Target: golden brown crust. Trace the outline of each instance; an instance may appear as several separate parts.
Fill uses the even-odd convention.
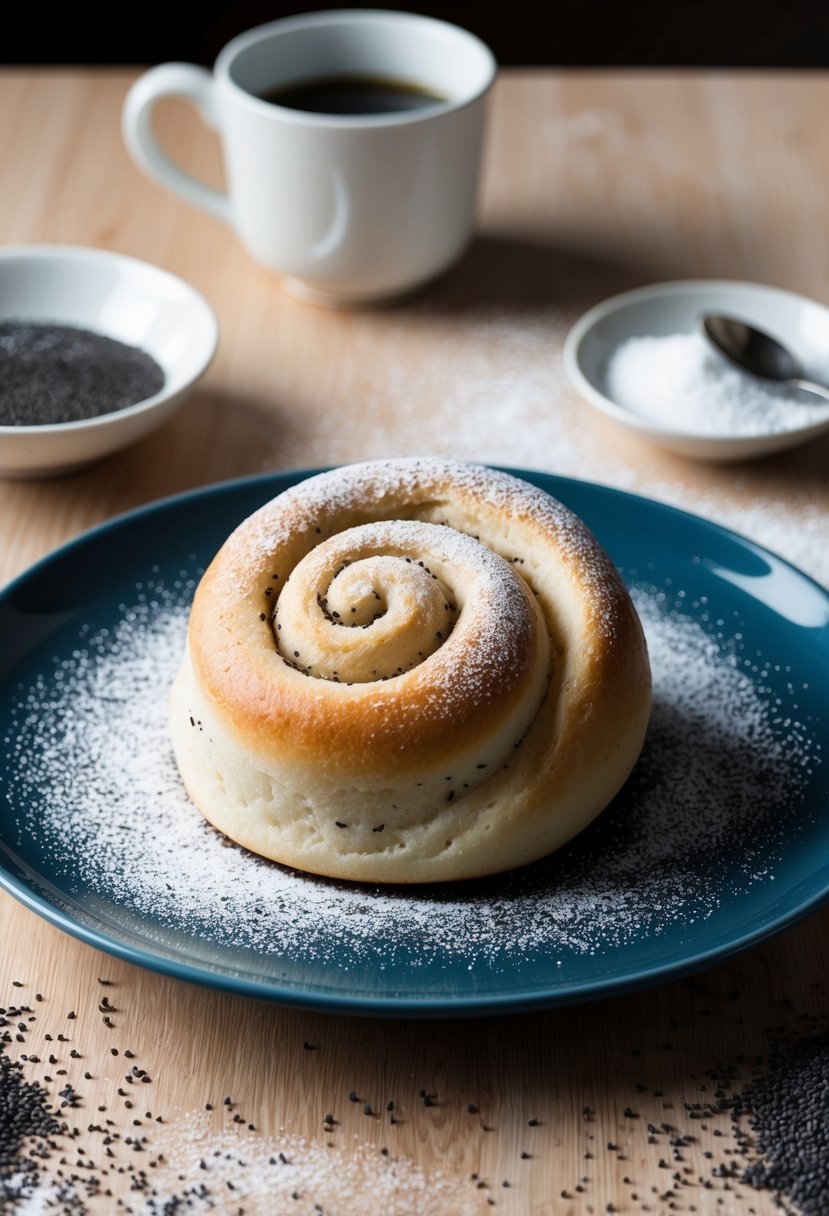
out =
[[[320,873],[371,881],[408,882],[472,877],[532,860],[565,842],[601,810],[624,782],[641,748],[650,707],[650,674],[641,626],[617,571],[585,526],[559,503],[529,484],[488,469],[440,459],[368,462],[309,479],[262,508],[230,536],[198,587],[190,619],[188,651],[171,700],[171,722],[177,757],[188,788],[207,817],[235,840],[276,860]]]

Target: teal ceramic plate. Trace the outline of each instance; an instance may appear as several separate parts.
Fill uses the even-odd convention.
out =
[[[522,472],[585,518],[611,554],[633,593],[649,639],[655,691],[653,718],[640,764],[619,797],[575,842],[540,864],[486,881],[447,887],[383,890],[307,877],[253,857],[210,830],[182,792],[166,736],[165,697],[181,653],[189,599],[202,570],[235,523],[306,474],[272,475],[211,487],[152,505],[96,529],[54,553],[7,587],[0,597],[0,736],[0,883],[27,906],[81,940],[142,966],[217,988],[328,1011],[407,1016],[445,1016],[517,1011],[593,999],[670,979],[714,963],[769,937],[819,905],[829,889],[829,791],[822,747],[829,719],[829,595],[805,575],[751,542],[678,510],[596,485]]]

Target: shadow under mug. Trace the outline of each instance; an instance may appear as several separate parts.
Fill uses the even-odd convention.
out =
[[[230,225],[253,259],[281,275],[288,291],[316,301],[347,304],[379,300],[410,291],[445,270],[460,256],[472,236],[482,153],[486,97],[498,70],[490,50],[475,36],[446,22],[409,13],[345,10],[304,15],[271,22],[235,37],[219,54],[212,73],[194,65],[167,63],[148,70],[130,88],[123,107],[122,128],[126,147],[140,169],[166,187]],[[300,83],[335,77],[377,78],[407,82],[438,96],[436,103],[415,110],[352,115],[310,113],[263,99],[263,94]],[[228,190],[226,194],[197,180],[168,158],[153,134],[152,111],[159,98],[172,95],[187,98],[220,135]]]

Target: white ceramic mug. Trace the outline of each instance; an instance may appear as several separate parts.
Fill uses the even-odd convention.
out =
[[[334,303],[369,301],[400,294],[438,275],[458,258],[472,236],[483,140],[485,99],[497,72],[491,51],[474,35],[441,21],[413,14],[382,11],[343,10],[304,15],[271,22],[236,37],[220,52],[212,74],[194,65],[170,63],[152,68],[135,82],[126,98],[122,115],[124,142],[138,166],[157,181],[229,224],[254,259],[285,277],[285,286],[299,295]],[[419,110],[350,116],[309,113],[261,99],[263,93],[297,83],[335,76],[371,77],[412,82],[445,99]],[[226,194],[198,181],[169,159],[154,137],[151,120],[155,102],[169,94],[187,97],[221,137],[228,190]]]

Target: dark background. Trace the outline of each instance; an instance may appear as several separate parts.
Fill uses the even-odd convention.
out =
[[[553,3],[504,0],[494,3],[397,4],[388,0],[382,4],[358,3],[354,7],[399,7],[440,17],[470,29],[489,43],[501,65],[751,67],[824,67],[829,65],[829,0],[557,0]],[[109,64],[142,65],[173,59],[211,65],[222,46],[234,35],[254,25],[297,12],[346,6],[328,3],[295,5],[241,0],[221,3],[211,0],[123,3],[15,0],[0,0],[0,64]]]

